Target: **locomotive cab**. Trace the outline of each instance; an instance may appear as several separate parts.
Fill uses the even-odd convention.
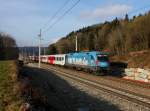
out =
[[[101,55],[97,55],[97,65],[100,69],[100,70],[104,71],[108,71],[109,69],[109,64],[110,66],[109,62],[109,58],[108,55],[100,54]]]

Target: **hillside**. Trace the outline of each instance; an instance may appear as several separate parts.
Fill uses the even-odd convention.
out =
[[[119,56],[118,55],[110,57],[111,62],[115,62],[118,63],[116,62],[122,63],[126,63],[128,68],[141,68],[148,69],[146,68],[150,69],[150,61],[149,63],[150,59],[150,50],[142,50],[144,51],[140,51],[132,52],[130,53],[125,55]]]
[[[110,22],[107,22],[83,28],[76,31],[70,32],[67,36],[62,38],[55,43],[50,45],[49,46],[50,54],[62,53],[75,52],[75,36],[79,37],[78,38],[78,51],[92,51],[90,50],[106,51],[110,52],[112,62],[113,61],[121,61],[126,63],[127,62],[128,63],[128,67],[149,67],[150,69],[150,64],[147,62],[150,60],[149,57],[150,53],[144,54],[145,53],[140,54],[139,52],[141,52],[145,50],[149,50],[150,48],[150,12],[147,13],[143,15],[135,16],[131,19],[128,18],[127,14],[124,19],[120,19],[120,20],[117,18]],[[131,54],[135,52],[136,56]]]
[[[75,50],[75,36],[78,36],[78,47],[79,51],[90,50],[101,50],[99,51],[105,50],[110,52],[114,55],[124,55],[130,53],[128,52],[137,51],[146,50],[150,48],[150,12],[143,15],[135,16],[131,19],[128,18],[128,15],[126,15],[124,19],[120,19],[120,20],[117,18],[110,22],[107,22],[87,27],[80,29],[74,32],[74,31],[70,33],[65,37],[64,37],[56,42],[56,43],[49,45],[49,49],[51,50],[50,54],[59,53],[63,53],[74,52]]]

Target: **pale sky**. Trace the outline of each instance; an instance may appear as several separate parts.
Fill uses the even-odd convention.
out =
[[[67,0],[0,0],[0,30],[1,32],[5,32],[13,36],[16,40],[18,45],[21,46],[34,46],[38,44],[38,38],[37,36],[39,32],[40,28],[42,28],[45,23],[47,25],[46,26],[50,26],[56,20],[68,9],[78,0],[70,0],[68,3],[52,21],[47,23],[47,22],[55,13]],[[74,31],[86,26],[88,26],[94,24],[101,23],[105,21],[110,21],[116,17],[121,18],[127,13],[130,13],[130,18],[134,15],[138,15],[140,13],[144,13],[150,10],[150,0],[81,0],[68,14],[49,30],[44,33],[42,33],[43,41],[42,39],[42,44],[47,45],[55,42],[62,37],[63,37],[72,31]],[[48,28],[46,27],[42,31],[46,30]]]

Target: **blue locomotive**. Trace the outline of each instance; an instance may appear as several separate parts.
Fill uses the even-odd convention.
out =
[[[108,53],[104,52],[94,51],[90,51],[92,52],[82,52],[72,53],[66,54],[66,58],[65,65],[69,66],[70,67],[74,67],[78,69],[86,69],[90,71],[99,72],[104,71],[108,71],[109,67],[110,63],[109,65],[109,60]]]

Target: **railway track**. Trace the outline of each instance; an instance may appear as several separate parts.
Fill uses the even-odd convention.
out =
[[[150,83],[146,83],[133,80],[126,79],[119,77],[108,75],[106,76],[101,76],[101,78],[106,80],[107,78],[107,80],[116,81],[120,83],[130,84],[130,85],[143,88],[146,88],[150,90]],[[90,73],[86,73],[82,71],[81,73],[89,74]]]
[[[119,77],[108,75],[106,76],[100,76],[101,79],[109,80],[121,83],[128,84],[129,84],[133,86],[142,88],[146,88],[150,90],[150,83],[146,83],[132,80],[130,80]],[[80,73],[87,75],[92,75],[88,73],[83,71],[79,71],[71,69],[66,69],[70,71],[72,71],[78,73],[82,74]],[[58,70],[63,69],[65,70],[66,68],[61,67],[61,68],[58,66],[54,67],[56,68],[58,68],[60,69]],[[97,77],[99,77],[98,75]]]
[[[125,79],[123,78],[110,76],[105,76],[107,77],[103,77],[106,79],[119,82],[122,83],[130,84],[130,85],[143,88],[146,88],[150,90],[150,83],[146,83],[132,80]]]
[[[127,84],[133,87],[137,87],[142,88],[149,90],[150,90],[150,83],[145,83],[132,80],[125,79],[118,77],[116,77],[108,75],[106,76],[95,76],[98,78],[102,80],[105,80],[117,82],[121,84]],[[67,72],[68,74],[70,70],[72,72],[76,73],[88,75],[92,75],[88,73],[87,72],[74,70],[70,69],[68,69],[67,68],[68,71]],[[55,69],[58,69],[62,71],[66,70],[66,69],[66,68],[61,67],[61,68],[57,66],[56,65]]]
[[[71,75],[71,74],[61,70],[59,70],[55,68],[49,67],[45,65],[42,65],[42,68],[48,70],[52,72],[56,72],[54,73],[56,74],[63,77],[76,81],[82,84],[84,84],[89,87],[96,88],[98,90],[103,91],[110,94],[114,94],[113,95],[126,100],[127,101],[132,102],[138,105],[140,105],[144,107],[146,107],[150,109],[150,98],[146,96],[138,94],[135,93],[127,90],[125,90],[118,88],[114,87],[104,84],[102,84],[98,82],[90,80],[86,78],[84,78],[80,76],[75,75]]]

